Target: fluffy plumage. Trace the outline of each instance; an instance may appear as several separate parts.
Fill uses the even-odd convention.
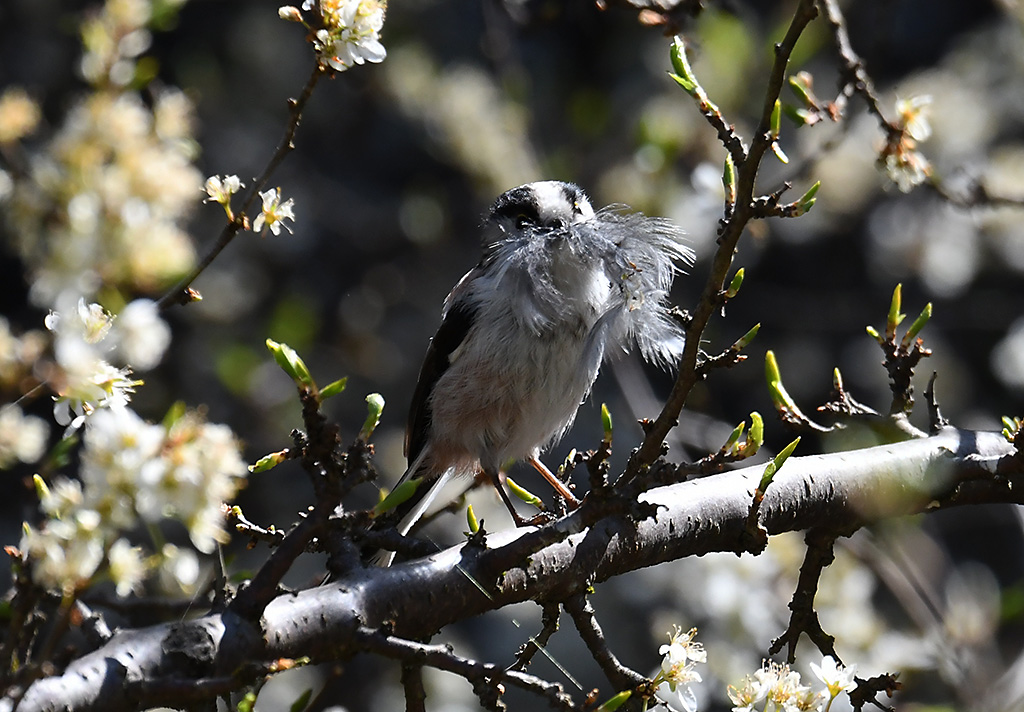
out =
[[[628,349],[636,342],[645,358],[665,368],[678,360],[684,343],[681,327],[668,315],[666,301],[671,284],[681,265],[692,264],[693,251],[685,244],[682,231],[668,221],[611,207],[595,212],[578,185],[547,180],[510,189],[495,201],[483,225],[484,256],[459,282],[444,302],[442,324],[427,350],[410,411],[405,451],[411,464],[403,479],[413,476],[437,483],[418,503],[410,504],[398,529],[406,534],[450,477],[484,470],[492,479],[517,523],[523,523],[501,486],[500,466],[513,459],[526,459],[545,474],[538,458],[540,450],[558,439],[569,429],[607,354]],[[560,483],[551,484],[571,497]]]

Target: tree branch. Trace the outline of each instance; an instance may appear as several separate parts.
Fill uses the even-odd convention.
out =
[[[422,639],[455,622],[526,599],[565,600],[592,584],[633,570],[684,557],[740,549],[753,490],[759,482],[763,466],[753,467],[646,491],[639,499],[653,507],[656,514],[640,519],[628,512],[611,515],[584,529],[578,512],[540,530],[514,529],[488,535],[491,549],[466,555],[461,546],[390,568],[358,569],[331,584],[272,599],[258,621],[245,619],[230,610],[183,623],[120,631],[103,647],[72,662],[62,674],[38,680],[24,693],[19,712],[54,709],[110,711],[136,709],[141,702],[136,684],[143,680],[214,679],[230,675],[253,661],[308,656],[315,662],[348,658],[367,647],[366,631],[392,626],[392,635],[407,639]],[[760,510],[760,523],[771,534],[816,527],[824,531],[845,531],[868,522],[969,503],[1024,501],[1024,464],[1001,434],[947,429],[934,436],[852,452],[789,459],[768,488]],[[535,537],[555,542],[537,551]],[[500,677],[503,671],[493,666],[487,674]],[[549,539],[548,529],[559,530],[560,537]]]

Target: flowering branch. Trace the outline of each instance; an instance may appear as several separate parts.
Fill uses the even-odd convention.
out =
[[[241,230],[248,228],[246,215],[278,166],[295,147],[294,141],[304,110],[323,71],[323,67],[317,62],[298,98],[288,100],[290,117],[284,136],[261,174],[250,188],[243,199],[240,212],[228,221],[212,248],[194,269],[158,301],[158,305],[163,311],[174,305],[184,305],[196,300],[197,294],[190,289],[192,284],[212,263]]]
[[[308,656],[315,661],[343,660],[362,650],[430,665],[480,679],[533,686],[529,675],[459,658],[443,648],[408,642],[460,620],[524,600],[569,600],[589,584],[669,560],[716,551],[740,551],[750,505],[750,492],[761,479],[763,465],[753,467],[647,491],[642,498],[656,513],[639,520],[628,512],[606,517],[590,527],[580,527],[580,510],[546,528],[562,531],[563,539],[536,551],[529,532],[514,529],[488,535],[489,549],[470,553],[462,546],[390,568],[352,569],[331,584],[271,598],[258,617],[240,616],[232,608],[187,622],[117,632],[105,646],[72,662],[61,674],[39,680],[26,689],[19,711],[49,709],[57,700],[69,710],[134,710],[139,703],[119,681],[165,677],[216,678],[248,661]],[[999,434],[945,429],[936,436],[842,454],[790,458],[767,489],[758,517],[769,534],[818,527],[852,527],[865,522],[984,501],[1024,503],[1024,467],[1013,445]],[[164,642],[172,634],[206,641],[199,656],[173,658]],[[560,686],[548,684],[533,688],[551,700],[564,700]],[[377,630],[391,620],[393,634]]]

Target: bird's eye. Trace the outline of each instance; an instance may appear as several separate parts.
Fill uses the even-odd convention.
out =
[[[521,213],[516,216],[515,221],[516,227],[519,229],[523,229],[532,223],[532,221],[529,216],[523,213]]]

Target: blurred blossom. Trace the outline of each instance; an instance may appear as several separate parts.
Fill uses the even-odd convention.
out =
[[[971,215],[944,204],[936,204],[927,209],[918,203],[896,200],[883,204],[873,211],[868,220],[868,232],[871,239],[871,257],[875,271],[901,279],[909,273],[923,281],[931,294],[949,298],[961,293],[971,285],[981,267],[982,247],[977,224]]]
[[[319,0],[319,9],[325,26],[315,33],[314,45],[322,64],[329,66],[338,71],[344,71],[357,64],[382,62],[386,57],[386,51],[380,40],[380,32],[383,26],[386,3],[375,0]],[[305,0],[302,7],[307,11],[313,9],[315,0]]]
[[[932,135],[931,127],[928,121],[928,110],[932,102],[932,97],[928,95],[920,95],[905,99],[899,99],[896,103],[897,124],[913,139],[920,142],[928,139]]]
[[[11,332],[9,323],[4,317],[0,315],[0,385],[13,390],[23,378],[27,377],[36,361],[42,356],[48,345],[48,340],[42,331],[33,330],[25,333],[18,337]]]
[[[0,407],[0,469],[7,469],[18,462],[31,463],[38,461],[45,452],[49,430],[45,422],[36,416],[24,415],[16,404],[6,404]]]
[[[155,130],[153,114],[136,93],[117,94],[101,92],[90,95],[70,111],[67,120],[41,154],[33,157],[29,176],[16,182],[8,214],[17,249],[33,276],[32,297],[37,304],[50,306],[62,290],[82,273],[93,274],[107,286],[135,291],[155,291],[190,268],[195,257],[190,239],[182,228],[201,185],[201,174],[191,165],[194,148],[179,138],[161,138]],[[188,102],[179,93],[174,102]]]
[[[41,114],[38,106],[21,87],[12,87],[5,90],[0,96],[0,145],[17,141],[30,134],[34,131],[40,120]]]
[[[901,192],[908,193],[915,187],[925,182],[931,173],[931,166],[925,157],[920,153],[912,149],[910,141],[906,139],[897,144],[894,149],[883,154],[883,162],[887,175],[897,186]]]
[[[34,580],[44,587],[68,595],[91,583],[106,559],[108,574],[122,596],[138,588],[155,565],[159,566],[161,581],[167,589],[193,590],[199,576],[198,560],[193,552],[166,545],[159,552],[159,564],[152,564],[142,547],[131,547],[121,534],[142,524],[155,525],[167,517],[183,522],[195,547],[206,553],[228,538],[223,526],[222,504],[235,496],[246,471],[235,436],[226,426],[208,423],[196,412],[185,413],[169,426],[148,423],[126,406],[97,411],[85,424],[81,457],[81,482],[59,477],[42,492],[40,507],[47,517],[39,528],[27,526],[21,547],[29,559]]]
[[[164,545],[160,553],[161,557],[159,573],[159,581],[162,588],[169,593],[179,592],[190,595],[194,593],[200,576],[200,570],[199,559],[193,550],[179,547],[169,543]]]
[[[117,596],[125,597],[133,592],[137,592],[146,576],[148,567],[141,548],[131,546],[125,539],[118,539],[110,548],[107,556],[110,576],[115,585]]]
[[[82,70],[94,89],[71,107],[65,120],[49,141],[28,157],[28,171],[14,180],[5,214],[19,255],[30,271],[32,300],[48,308],[72,282],[89,297],[100,284],[123,291],[157,291],[190,269],[195,258],[191,242],[183,227],[202,179],[192,164],[198,148],[192,136],[191,101],[178,89],[151,91],[151,100],[126,87],[136,80],[136,59],[151,43],[147,26],[156,6],[155,0],[110,0],[97,12],[84,20],[81,28],[83,48]],[[29,100],[10,89],[0,101],[0,141],[23,134],[34,124]],[[160,1],[159,10],[164,20],[182,0]]]
[[[135,60],[148,49],[151,43],[151,36],[147,26],[157,8],[164,14],[183,4],[185,0],[107,0],[104,6],[90,15],[81,25],[81,35],[84,51],[80,66],[83,77],[94,86],[125,86],[136,78],[137,69]]]
[[[992,370],[999,380],[1009,387],[1024,390],[1024,316],[1013,322],[1004,338],[997,343],[991,354],[991,366]]]
[[[151,370],[159,363],[171,340],[171,329],[161,317],[156,303],[148,299],[137,299],[128,304],[117,316],[112,335],[117,351],[123,362],[138,370]]]
[[[100,567],[104,556],[102,533],[98,527],[99,519],[94,511],[81,509],[62,519],[48,521],[42,530],[26,525],[19,548],[31,563],[31,573],[34,581],[46,589],[59,592],[65,596],[71,595],[89,582]]]
[[[926,111],[931,102],[931,96],[917,96],[909,99],[901,99],[896,102],[896,126],[901,130],[898,134],[890,136],[888,141],[879,158],[889,177],[902,192],[906,193],[927,180],[933,171],[927,159],[915,149],[917,142],[926,140],[931,134],[931,127],[927,120]]]

